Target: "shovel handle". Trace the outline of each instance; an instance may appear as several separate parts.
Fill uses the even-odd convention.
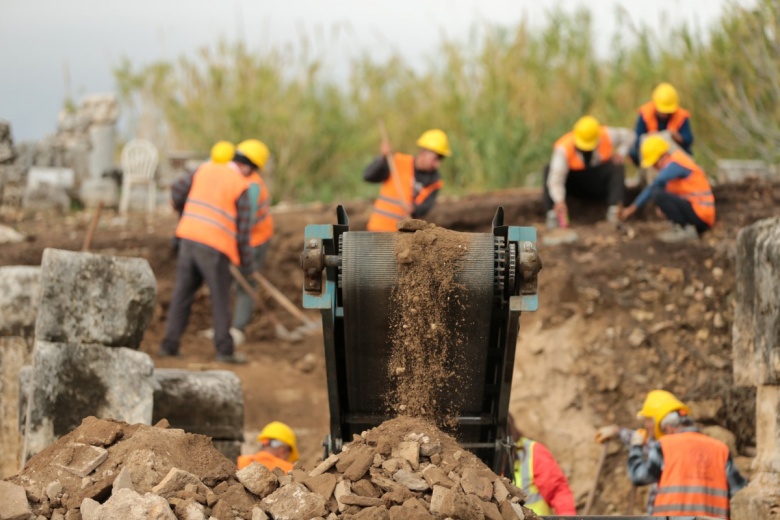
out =
[[[599,480],[602,473],[608,452],[608,446],[606,442],[602,445],[602,449],[598,463],[593,485],[589,493],[583,515],[588,515],[590,512],[594,502]]]
[[[269,294],[292,315],[297,318],[306,325],[313,323],[298,307],[274,286],[261,274],[255,271],[252,275]]]
[[[235,265],[231,264],[229,267],[232,275],[236,280],[255,302],[259,307],[261,312],[266,315],[274,326],[286,329],[275,314],[267,306],[263,300],[262,300],[246,278]]]

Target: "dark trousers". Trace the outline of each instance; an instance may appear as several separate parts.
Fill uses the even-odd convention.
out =
[[[232,279],[229,267],[230,261],[226,255],[208,246],[188,240],[180,240],[175,284],[168,314],[166,333],[160,349],[170,354],[179,352],[180,339],[186,328],[190,316],[191,308],[196,292],[205,280],[210,292],[215,346],[218,354],[229,355],[233,353],[234,346],[230,331],[230,291]]]
[[[621,204],[624,200],[625,186],[625,166],[607,162],[597,166],[576,171],[572,170],[568,173],[566,181],[566,196],[575,198],[604,201],[610,206]],[[546,211],[552,210],[554,203],[550,196],[547,184],[549,173],[549,163],[544,170],[544,203]]]
[[[659,189],[651,192],[651,199],[670,221],[681,226],[694,225],[699,235],[711,228],[710,226],[698,217],[689,201],[681,197]]]

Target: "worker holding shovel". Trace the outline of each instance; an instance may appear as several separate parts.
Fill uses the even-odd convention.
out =
[[[439,190],[444,186],[438,169],[443,159],[451,155],[447,136],[442,130],[434,129],[424,132],[416,143],[420,151],[414,156],[393,152],[382,125],[383,140],[380,147],[381,155],[369,164],[362,175],[367,182],[382,183],[379,196],[375,202],[373,211],[367,225],[368,231],[396,231],[398,222],[408,218],[421,218],[433,208]]]

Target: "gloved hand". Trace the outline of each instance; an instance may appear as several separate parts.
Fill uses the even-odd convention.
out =
[[[598,429],[595,438],[596,442],[602,444],[608,441],[618,435],[619,431],[619,427],[616,425],[609,425]]]
[[[632,435],[630,442],[631,446],[643,446],[647,442],[648,434],[647,430],[640,428],[635,431]]]

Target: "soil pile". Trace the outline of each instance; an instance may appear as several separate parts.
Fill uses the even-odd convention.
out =
[[[33,458],[23,472],[8,480],[24,488],[31,513],[45,518],[72,518],[77,512],[84,520],[113,517],[144,518],[212,518],[223,520],[267,518],[293,520],[327,519],[392,520],[448,518],[470,520],[519,520],[536,517],[522,505],[527,497],[507,479],[493,474],[477,457],[459,447],[455,440],[419,418],[399,417],[366,432],[308,472],[297,465],[291,474],[269,470],[256,463],[237,472],[235,465],[212,448],[210,438],[160,426],[133,425],[89,417],[78,428]],[[0,503],[2,511],[19,505]]]
[[[457,355],[460,338],[456,326],[448,316],[448,309],[458,304],[458,293],[461,288],[454,280],[471,243],[471,235],[447,230],[420,220],[413,219],[399,222],[399,233],[395,246],[396,259],[399,265],[399,280],[391,295],[395,317],[390,330],[392,345],[390,375],[396,384],[389,397],[389,407],[398,414],[426,418],[446,425],[459,415],[457,399],[441,399],[439,395],[445,384],[460,372],[456,367],[462,362]]]

